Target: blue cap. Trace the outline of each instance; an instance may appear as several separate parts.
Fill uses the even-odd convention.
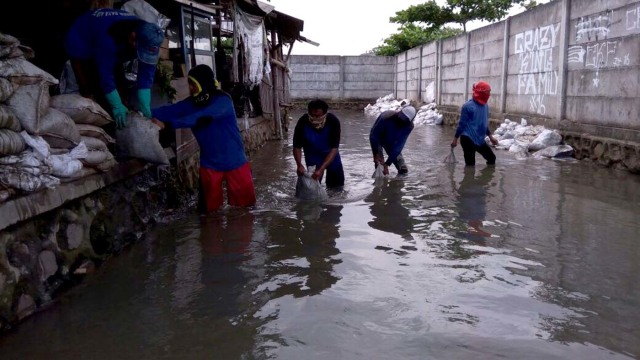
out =
[[[144,21],[139,27],[136,33],[136,39],[138,59],[145,63],[155,65],[159,59],[159,49],[165,37],[164,32],[158,25]]]

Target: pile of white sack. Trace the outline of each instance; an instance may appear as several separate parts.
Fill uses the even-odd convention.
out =
[[[536,126],[528,125],[526,119],[521,119],[520,123],[507,119],[492,133],[498,141],[497,149],[507,150],[515,154],[516,158],[521,159],[528,157],[530,153],[533,157],[552,158],[561,158],[572,157],[574,149],[571,146],[562,144],[562,136],[557,130],[547,129],[543,126],[539,125]],[[485,140],[489,143],[488,136]]]
[[[98,171],[106,171],[117,163],[107,148],[107,144],[115,141],[101,127],[113,122],[108,113],[93,101],[76,94],[59,95],[51,97],[49,88],[58,84],[57,79],[26,60],[33,57],[33,51],[29,48],[21,45],[15,37],[0,33],[0,203],[18,192],[33,192],[45,188],[52,188],[59,184],[61,180],[79,178]]]
[[[389,110],[398,110],[404,105],[411,103],[408,99],[396,100],[392,93],[383,97],[378,98],[375,104],[368,104],[364,109],[365,117],[371,122],[375,121],[380,113]],[[438,113],[436,104],[432,102],[416,109],[417,113],[413,123],[416,125],[441,125],[443,120],[443,114]]]

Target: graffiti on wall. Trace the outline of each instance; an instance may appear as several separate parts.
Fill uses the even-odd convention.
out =
[[[514,49],[519,61],[518,70],[517,90],[519,95],[529,95],[529,100],[530,110],[541,115],[546,114],[545,97],[557,95],[559,81],[558,72],[554,67],[553,52],[557,45],[560,24],[551,24],[516,34],[514,38],[515,42]]]
[[[626,11],[626,30],[629,31],[640,30],[640,7],[637,7]]]
[[[610,31],[612,23],[616,20],[612,9],[605,12],[579,18],[576,24],[576,42],[585,41],[590,41],[586,44],[580,44],[570,45],[567,50],[567,62],[570,64],[577,64],[586,69],[591,69],[595,70],[591,85],[594,87],[599,87],[602,81],[600,74],[601,69],[606,68],[627,66],[631,66],[631,57],[629,52],[625,52],[622,46],[622,42],[611,37],[615,35],[625,35],[623,34],[612,34]],[[640,30],[640,7],[636,7],[623,12],[625,18],[619,20],[624,22],[625,26],[624,29],[627,33],[636,30]]]
[[[587,41],[596,41],[606,39],[610,31],[613,17],[613,10],[608,10],[603,13],[580,17],[575,25],[576,29],[576,42]]]

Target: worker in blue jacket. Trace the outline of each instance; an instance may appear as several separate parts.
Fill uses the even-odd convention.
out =
[[[154,80],[156,65],[159,58],[159,48],[164,38],[164,31],[155,24],[149,23],[124,10],[102,8],[89,11],[80,16],[69,29],[65,41],[65,48],[71,62],[78,84],[81,95],[92,98],[111,113],[118,127],[125,127],[128,109],[123,99],[128,100],[128,94],[124,94],[125,78],[124,62],[138,60],[136,81],[138,109],[146,117],[151,117],[151,87]]]
[[[175,129],[180,128],[191,128],[194,136],[200,148],[200,196],[199,209],[201,213],[209,213],[220,209],[223,204],[223,182],[226,182],[228,202],[230,206],[247,207],[255,204],[256,198],[250,165],[245,154],[244,146],[238,125],[233,102],[230,96],[216,87],[213,70],[207,65],[201,64],[192,68],[188,74],[188,83],[191,96],[179,102],[152,110],[152,121],[161,128],[168,125]]]
[[[296,171],[299,176],[305,173],[306,169],[302,162],[302,155],[303,151],[306,166],[316,166],[312,178],[321,182],[325,171],[327,172],[326,183],[327,188],[335,188],[342,187],[345,181],[344,172],[339,151],[341,132],[340,120],[333,114],[328,112],[328,105],[324,100],[316,99],[308,103],[308,113],[301,116],[295,126],[293,138],[293,156],[296,163]]]
[[[477,151],[486,161],[487,165],[495,165],[496,157],[484,138],[488,137],[490,141],[493,145],[497,145],[498,141],[492,134],[489,128],[489,107],[488,102],[491,91],[490,83],[479,81],[473,85],[473,89],[472,99],[469,100],[462,106],[460,118],[450,147],[456,147],[459,139],[462,146],[465,162],[465,166],[475,166],[475,155]]]
[[[416,114],[416,110],[412,105],[407,105],[397,110],[390,110],[380,113],[371,129],[369,138],[375,167],[382,165],[384,168],[383,174],[388,175],[389,173],[388,166],[392,164],[396,167],[399,175],[404,175],[408,173],[408,168],[401,153],[410,134],[414,127],[413,120]],[[385,162],[383,150],[387,155],[387,159]]]

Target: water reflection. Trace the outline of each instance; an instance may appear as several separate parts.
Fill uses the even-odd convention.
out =
[[[288,218],[282,226],[271,227],[269,231],[274,246],[269,254],[269,277],[275,279],[275,284],[270,284],[270,288],[275,291],[277,297],[291,294],[295,297],[308,296],[320,293],[335,284],[339,279],[334,270],[334,266],[341,261],[336,257],[340,253],[336,245],[336,239],[340,236],[339,227],[343,206],[302,201],[294,204],[292,209],[296,218]]]
[[[486,199],[488,190],[488,186],[493,178],[495,171],[495,166],[488,166],[481,169],[476,177],[476,167],[464,167],[464,176],[457,190],[457,199],[456,204],[460,219],[470,227],[467,233],[469,240],[481,240],[492,235],[487,230],[483,228],[483,222],[486,218],[487,210],[487,203]]]
[[[216,215],[201,218],[199,239],[206,258],[209,257],[213,260],[225,263],[237,261],[241,261],[245,258],[246,252],[251,242],[254,230],[255,215],[248,211],[224,216]]]
[[[478,166],[467,174],[461,165],[447,172],[439,161],[448,153],[453,130],[446,127],[417,128],[407,142],[407,159],[419,169],[404,179],[388,179],[376,189],[371,178],[370,150],[365,140],[370,125],[362,119],[362,111],[339,115],[344,121],[346,191],[330,196],[329,204],[296,201],[290,147],[271,141],[253,157],[259,207],[251,212],[228,212],[217,218],[190,217],[164,226],[147,235],[147,239],[107,262],[85,286],[50,310],[25,321],[15,335],[0,340],[1,360],[47,358],[138,359],[186,358],[255,359],[497,359],[627,359],[639,356],[640,267],[638,211],[640,180],[637,176],[566,162],[518,161],[505,151],[496,170]],[[482,236],[468,222],[483,224],[479,229],[494,235]]]
[[[374,188],[370,195],[365,198],[365,202],[370,203],[369,208],[373,219],[367,223],[374,229],[399,235],[404,239],[412,240],[413,222],[409,210],[403,204],[404,181],[396,179],[391,179],[380,184]]]

